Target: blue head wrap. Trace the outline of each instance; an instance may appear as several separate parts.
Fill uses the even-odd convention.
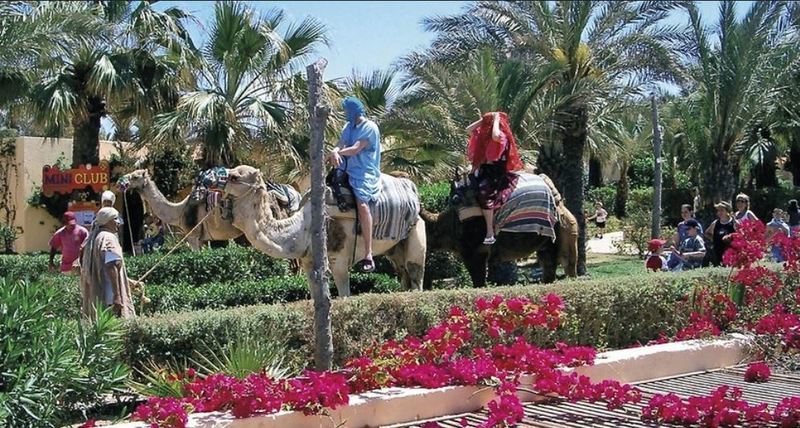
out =
[[[347,121],[352,125],[355,126],[356,120],[359,116],[365,115],[366,112],[364,104],[356,97],[348,96],[342,101],[342,105],[344,110]]]

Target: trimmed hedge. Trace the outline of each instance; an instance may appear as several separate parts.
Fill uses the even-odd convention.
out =
[[[658,337],[660,332],[673,333],[685,323],[687,310],[676,310],[676,301],[698,283],[726,281],[727,271],[713,269],[676,274],[646,274],[608,280],[577,280],[546,286],[522,286],[482,289],[442,290],[418,293],[373,294],[334,300],[332,308],[335,360],[338,364],[378,341],[403,337],[408,334],[420,335],[429,327],[445,317],[449,308],[454,305],[469,307],[477,297],[499,294],[507,296],[526,296],[535,299],[551,291],[559,294],[568,305],[564,326],[556,332],[534,338],[543,345],[561,341],[577,345],[589,345],[601,348],[619,348]],[[126,353],[129,363],[139,363],[152,359],[156,361],[187,358],[203,342],[224,344],[237,337],[248,334],[264,335],[287,341],[288,346],[311,358],[313,348],[313,306],[310,301],[296,303],[191,312],[152,317],[140,317],[128,323]]]
[[[230,283],[213,283],[197,286],[190,284],[147,285],[146,294],[152,301],[142,309],[138,293],[134,293],[134,303],[140,315],[148,315],[172,312],[208,309],[221,309],[248,305],[284,303],[310,299],[306,278],[302,276],[280,276],[257,281],[242,281]],[[45,275],[40,280],[45,286],[61,290],[57,297],[57,306],[63,309],[62,314],[77,314],[80,309],[80,293],[78,285],[78,277],[62,275]],[[369,293],[385,293],[401,291],[402,287],[396,278],[387,275],[374,273],[368,274],[356,273],[351,275],[351,290],[354,295]],[[337,296],[336,286],[329,280],[332,295]]]
[[[271,258],[253,248],[231,244],[224,248],[179,252],[172,254],[164,259],[146,279],[148,284],[176,284],[180,283],[200,285],[234,281],[251,281],[270,277],[288,275],[288,261]],[[37,279],[47,272],[48,255],[19,256],[15,255],[2,255],[0,259],[0,277],[11,277]],[[163,255],[158,252],[134,257],[126,257],[125,261],[129,276],[135,279],[147,272]]]

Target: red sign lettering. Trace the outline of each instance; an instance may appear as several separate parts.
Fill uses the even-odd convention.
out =
[[[62,170],[55,166],[44,165],[43,170],[42,190],[45,196],[51,196],[56,193],[67,194],[77,190],[85,190],[90,189],[97,193],[101,192],[109,188],[109,181],[110,171],[107,163],[102,163],[98,166],[86,165],[82,165],[78,168],[65,170]]]

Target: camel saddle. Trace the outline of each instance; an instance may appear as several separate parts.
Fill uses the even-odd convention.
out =
[[[501,231],[517,233],[536,233],[556,240],[556,226],[559,221],[560,214],[557,208],[556,200],[551,187],[545,179],[537,174],[521,173],[518,177],[517,184],[506,202],[494,212],[495,220],[495,234]],[[463,182],[455,185],[461,206],[457,208],[460,221],[482,216],[482,212],[474,196],[475,191]]]

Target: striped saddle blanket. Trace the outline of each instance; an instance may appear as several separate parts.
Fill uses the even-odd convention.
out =
[[[381,192],[377,200],[370,206],[373,219],[373,238],[377,240],[402,240],[406,238],[411,230],[417,223],[421,209],[418,192],[415,184],[410,180],[403,178],[398,178],[385,174],[381,174]],[[354,209],[341,213],[331,192],[326,192],[327,213],[333,218],[355,218],[356,214]],[[343,193],[350,194],[349,189],[343,188]],[[348,199],[353,195],[347,195]]]
[[[516,187],[506,203],[495,211],[495,232],[499,231],[515,233],[537,233],[555,240],[555,227],[559,220],[554,197],[550,188],[541,176],[533,174],[521,173]],[[480,209],[476,207],[464,207],[459,209],[459,218],[463,220],[481,215]]]

